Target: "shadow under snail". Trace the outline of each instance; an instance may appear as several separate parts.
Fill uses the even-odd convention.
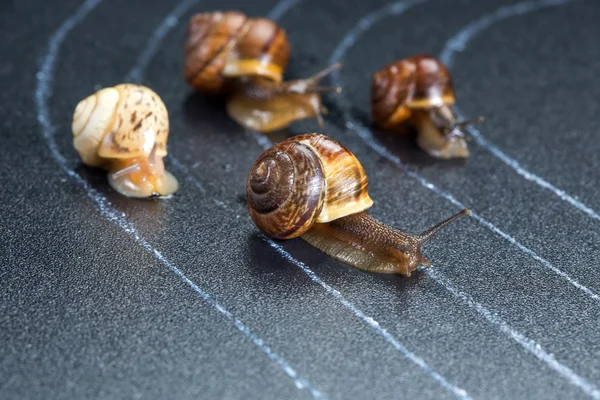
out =
[[[168,111],[158,95],[147,87],[130,84],[121,84],[116,86],[102,89],[79,102],[74,112],[72,126],[74,137],[74,146],[84,164],[109,170],[108,179],[111,186],[118,192],[126,196],[139,198],[170,195],[178,190],[178,183],[175,177],[164,169],[163,159],[167,154],[167,140],[169,132]]]
[[[365,212],[373,203],[368,194],[368,181],[364,169],[353,154],[342,145],[326,136],[318,134],[303,134],[286,140],[265,151],[256,161],[248,176],[246,187],[250,216],[259,229],[273,239],[287,239],[300,237],[333,258],[362,270],[380,273],[395,273],[410,276],[412,271],[422,264],[430,266],[430,261],[421,253],[421,246],[429,241],[439,229],[470,212],[466,209],[417,235],[410,235],[383,224]]]
[[[464,127],[482,121],[482,116],[468,121],[459,121],[452,107],[455,103],[455,99],[452,81],[448,70],[442,62],[435,58],[427,55],[416,55],[391,63],[375,73],[372,81],[371,98],[372,117],[376,125],[384,129],[401,130],[407,122],[417,130],[417,145],[432,156],[443,159],[456,158],[466,158],[469,154]]]
[[[335,69],[340,68],[338,63],[306,79],[283,82],[283,74],[289,59],[289,43],[284,30],[273,22],[263,18],[250,18],[239,12],[230,11],[197,14],[190,19],[185,44],[185,56],[184,75],[187,82],[196,90],[203,93],[228,95],[227,108],[228,115],[239,124],[246,128],[262,132],[268,132],[283,128],[297,120],[316,117],[320,126],[323,125],[322,115],[326,111],[321,102],[320,94],[324,92],[340,92],[339,88],[318,86],[319,80]]]

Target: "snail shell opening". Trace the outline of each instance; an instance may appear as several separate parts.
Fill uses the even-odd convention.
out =
[[[281,82],[283,72],[289,60],[289,43],[284,30],[268,19],[260,18],[249,18],[243,13],[229,11],[197,14],[190,19],[185,44],[184,76],[190,85],[201,92],[210,93],[226,93],[231,91],[229,78],[248,76],[261,76],[276,82]]]

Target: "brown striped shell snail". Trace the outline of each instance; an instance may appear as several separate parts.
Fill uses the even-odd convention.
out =
[[[452,81],[448,70],[442,62],[435,58],[427,55],[417,55],[391,63],[375,73],[372,81],[371,98],[371,110],[374,123],[383,129],[400,130],[406,122],[417,130],[417,145],[434,157],[445,159],[454,158],[466,158],[469,154],[466,135],[462,129],[466,126],[483,120],[482,116],[470,121],[458,121],[452,106],[456,103]]]
[[[340,92],[339,88],[318,86],[319,80],[335,69],[340,68],[338,63],[306,79],[283,82],[283,74],[289,59],[289,44],[284,30],[273,22],[263,18],[250,18],[239,12],[230,11],[198,14],[192,17],[189,23],[185,44],[184,76],[187,82],[196,90],[203,93],[228,95],[227,112],[230,117],[246,128],[263,132],[268,132],[283,128],[297,120],[316,117],[320,125],[323,126],[322,115],[326,111],[321,102],[320,94],[324,92]]]
[[[432,265],[421,252],[421,246],[430,240],[438,230],[469,212],[465,210],[417,235],[410,235],[383,224],[364,212],[374,204],[368,194],[368,181],[364,169],[353,154],[344,146],[326,136],[318,134],[306,134],[290,138],[265,151],[256,161],[249,174],[246,187],[250,216],[259,229],[272,238],[279,239],[301,238],[330,256],[359,269],[379,273],[395,273],[409,276],[421,264]]]
[[[102,89],[79,102],[74,112],[72,126],[74,137],[74,146],[84,164],[109,170],[108,181],[117,192],[129,197],[167,196],[178,190],[178,183],[175,177],[164,169],[163,159],[167,154],[167,140],[169,133],[169,123],[167,109],[158,95],[147,87],[130,84],[121,84],[116,86]]]

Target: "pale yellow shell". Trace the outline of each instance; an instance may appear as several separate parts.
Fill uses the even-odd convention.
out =
[[[106,164],[106,159],[121,159],[148,156],[154,148],[157,156],[163,157],[167,154],[166,145],[169,132],[168,112],[160,97],[152,90],[143,86],[131,84],[121,84],[114,87],[102,89],[77,104],[73,117],[72,129],[74,136],[74,146],[84,163],[91,166],[101,167]]]
[[[322,209],[314,222],[325,223],[353,214],[364,211],[372,206],[373,202],[368,193],[368,179],[363,167],[351,151],[339,143],[323,135],[299,135],[295,137],[296,141],[305,145],[312,149],[319,157],[323,171],[323,175],[326,179],[326,189]]]

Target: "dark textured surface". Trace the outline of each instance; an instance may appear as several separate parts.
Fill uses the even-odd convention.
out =
[[[0,217],[0,398],[311,398],[311,391],[297,389],[292,378],[166,265],[166,259],[230,312],[327,398],[450,398],[454,395],[295,265],[262,239],[245,211],[244,184],[248,169],[262,150],[253,137],[226,118],[222,104],[190,92],[182,78],[182,44],[187,18],[195,11],[236,8],[254,15],[267,15],[275,4],[271,1],[198,1],[166,36],[144,70],[142,82],[161,94],[171,115],[170,153],[189,169],[191,178],[170,166],[182,187],[170,201],[135,201],[117,196],[107,185],[104,173],[81,167],[71,144],[70,120],[75,103],[99,87],[120,83],[137,61],[154,32],[176,2],[104,0],[63,38],[51,77],[37,74],[49,51],[48,39],[81,4],[76,0],[51,2],[4,1],[0,7],[0,132],[0,174],[2,186]],[[366,274],[327,258],[299,239],[282,243],[282,247],[448,381],[475,398],[565,399],[593,397],[593,385],[600,385],[600,303],[472,217],[441,233],[425,250],[435,269],[410,278]],[[461,111],[488,117],[480,129],[487,139],[535,173],[600,211],[598,126],[600,3],[587,0],[536,11],[491,25],[456,54],[452,70]],[[373,132],[389,152],[403,159],[424,177],[594,293],[599,292],[600,223],[514,171],[483,148],[471,143],[472,157],[465,162],[438,162],[380,132]],[[393,60],[416,52],[441,53],[446,41],[470,22],[503,6],[504,1],[432,0],[382,20],[362,35],[346,54],[340,78],[344,85],[344,97],[360,120],[368,113],[370,74]],[[420,231],[458,209],[365,145],[351,130],[344,130],[338,103],[329,98],[331,118],[323,131],[353,149],[368,173],[376,218],[410,231]],[[288,77],[306,76],[325,66],[333,50],[363,15],[382,7],[385,2],[303,0],[281,17],[293,48]],[[47,104],[58,147],[72,169],[111,203],[121,219],[135,225],[137,236],[105,216],[80,183],[61,170],[46,141],[33,93],[49,82]],[[551,363],[537,357],[517,341],[516,332],[527,338],[531,349],[549,355]],[[313,121],[292,126],[292,134],[316,129]],[[587,386],[574,382],[575,376],[585,379]]]

